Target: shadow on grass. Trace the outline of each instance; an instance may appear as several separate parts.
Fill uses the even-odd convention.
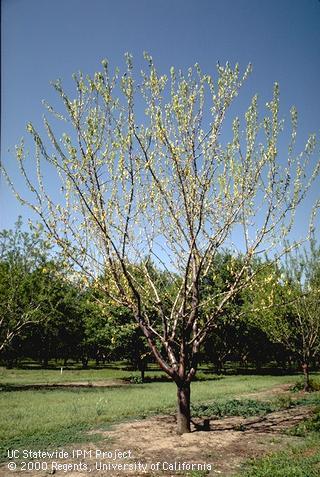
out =
[[[313,415],[314,411],[311,406],[297,406],[293,408],[279,410],[256,416],[247,417],[245,418],[241,416],[228,416],[221,418],[208,418],[200,419],[196,421],[192,420],[194,427],[194,432],[204,431],[215,432],[246,432],[256,434],[265,433],[287,434],[288,431],[303,422],[306,422]]]

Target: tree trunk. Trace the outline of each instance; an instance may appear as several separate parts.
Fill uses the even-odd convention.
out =
[[[85,370],[88,366],[89,357],[88,359],[88,357],[82,357],[82,365]]]
[[[187,433],[191,431],[191,424],[190,401],[190,383],[185,383],[178,386],[177,393],[177,400],[178,398],[177,407],[177,433],[182,434]]]
[[[307,363],[303,363],[302,366],[304,377],[304,391],[306,392],[310,391],[310,384],[309,371],[309,367]]]
[[[139,371],[140,369],[141,381],[144,382],[145,380],[145,373],[147,366],[146,359],[144,358],[139,358],[138,367]]]
[[[262,364],[261,361],[257,360],[256,361],[255,366],[256,364],[256,370],[258,374],[261,373],[262,368]]]
[[[143,368],[141,368],[140,371],[141,382],[144,383],[145,379],[145,369]]]
[[[215,372],[217,375],[221,375],[222,373],[222,363],[220,359],[217,359],[215,365]]]

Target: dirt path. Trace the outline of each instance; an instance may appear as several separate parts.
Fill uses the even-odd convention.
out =
[[[106,379],[108,380],[90,381],[73,381],[69,382],[53,383],[52,386],[69,387],[111,387],[127,385],[131,384],[127,381],[119,379]]]
[[[44,477],[50,475],[76,477],[103,477],[112,476],[123,477],[130,476],[135,477],[188,475],[194,464],[193,470],[208,470],[207,476],[230,476],[239,470],[241,463],[248,458],[259,456],[265,453],[278,450],[290,443],[299,441],[299,438],[286,435],[284,431],[305,419],[311,414],[312,408],[307,406],[300,406],[282,411],[274,412],[262,417],[251,417],[246,419],[239,417],[233,417],[210,421],[209,431],[201,431],[201,420],[195,420],[192,433],[180,436],[176,434],[175,416],[157,416],[143,420],[137,420],[115,425],[109,432],[103,432],[104,439],[96,444],[77,445],[67,448],[68,458],[55,460],[62,467],[52,466],[52,459],[46,459],[49,464],[47,471],[42,470],[38,471],[11,472],[3,465],[0,469],[0,477],[9,477],[15,475],[25,475],[29,477]],[[255,398],[267,396],[265,392],[250,395]],[[276,393],[287,392],[283,386],[277,388]],[[159,461],[159,470],[152,470],[152,465],[156,467]],[[88,466],[79,468],[80,461]],[[72,455],[73,451],[78,453],[78,458]],[[79,453],[87,451],[85,458]],[[110,453],[102,456],[102,452]],[[69,464],[70,468],[63,467]]]
[[[267,399],[271,399],[277,396],[281,396],[290,395],[290,391],[292,387],[292,384],[280,384],[282,385],[277,385],[271,388],[261,391],[254,392],[241,395],[241,399],[247,398],[252,399],[257,399],[262,400]]]
[[[65,387],[80,388],[86,388],[99,387],[97,388],[114,387],[128,386],[132,384],[126,380],[116,379],[106,379],[108,380],[90,381],[77,381],[49,383],[42,383],[14,385],[3,386],[3,390],[11,390],[15,391],[19,390],[40,389],[67,388]]]

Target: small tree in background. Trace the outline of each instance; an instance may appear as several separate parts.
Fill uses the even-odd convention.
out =
[[[304,390],[308,392],[311,388],[310,384],[309,371],[311,360],[319,354],[320,346],[320,250],[316,245],[315,240],[310,240],[310,253],[304,252],[289,255],[286,272],[287,276],[287,289],[292,297],[292,304],[289,306],[287,314],[291,336],[284,336],[286,347],[292,350],[297,356],[302,366],[304,377]]]
[[[102,289],[111,300],[130,309],[159,365],[176,382],[178,403],[178,433],[190,432],[190,384],[196,373],[200,347],[228,304],[242,290],[249,286],[257,271],[253,271],[251,263],[259,253],[273,250],[273,261],[287,251],[283,241],[291,230],[296,209],[303,199],[319,169],[318,161],[311,170],[310,161],[316,149],[316,137],[311,134],[302,153],[295,153],[297,118],[295,108],[291,110],[291,137],[287,160],[278,161],[280,135],[283,124],[279,116],[279,87],[275,85],[272,100],[267,104],[268,112],[261,120],[258,115],[258,97],[254,96],[245,115],[244,133],[239,119],[235,117],[226,144],[222,140],[223,126],[229,109],[250,72],[251,66],[241,77],[238,66],[218,66],[215,78],[202,72],[198,65],[184,73],[171,68],[169,78],[158,73],[150,56],[146,55],[148,66],[138,83],[133,76],[132,58],[127,54],[127,68],[124,74],[110,73],[107,61],[103,61],[103,70],[85,79],[82,74],[74,75],[76,94],[70,98],[59,80],[54,86],[65,108],[62,114],[47,104],[50,112],[63,122],[65,132],[60,141],[46,117],[44,123],[52,149],[30,123],[27,129],[34,141],[37,181],[30,176],[23,143],[17,149],[18,164],[33,198],[29,200],[10,183],[21,201],[28,204],[42,219],[49,235],[73,262],[76,271],[92,285],[101,287],[100,275],[107,274]],[[231,270],[232,277],[223,291],[209,297],[201,291],[217,252],[223,247],[232,247],[234,239],[242,253],[242,265]],[[166,287],[160,274],[154,274],[150,266],[151,261],[166,274]],[[48,174],[51,188],[57,184],[57,192],[51,195],[47,186]]]
[[[304,391],[310,390],[309,368],[312,359],[318,355],[320,348],[320,317],[319,313],[320,301],[320,251],[313,238],[310,242],[309,251],[297,251],[287,254],[285,264],[280,269],[269,263],[268,269],[256,279],[253,288],[254,292],[248,293],[245,308],[248,319],[266,333],[273,342],[281,344],[296,357],[301,365],[304,376]]]

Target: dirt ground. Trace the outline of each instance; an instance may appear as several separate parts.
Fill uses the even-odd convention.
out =
[[[209,421],[209,430],[203,430],[202,421],[198,419],[193,424],[192,433],[180,436],[176,434],[175,416],[156,416],[148,419],[132,421],[113,426],[111,430],[103,432],[105,439],[95,444],[77,445],[65,449],[69,456],[63,459],[42,459],[48,462],[48,468],[44,470],[20,470],[19,465],[15,471],[8,470],[8,464],[0,466],[0,477],[7,477],[15,475],[25,475],[29,477],[44,477],[50,475],[76,477],[103,477],[110,476],[119,477],[131,476],[138,477],[187,475],[192,470],[207,470],[207,476],[231,476],[238,471],[243,461],[270,452],[277,451],[290,443],[297,442],[299,438],[286,435],[284,431],[305,419],[311,414],[312,408],[306,405],[281,411],[274,412],[262,417],[251,417],[246,419],[239,417],[233,417]],[[270,391],[247,395],[247,397],[264,398],[287,393],[289,387],[279,386]],[[88,452],[84,457],[83,451]]]
[[[92,381],[70,381],[59,383],[45,383],[23,384],[18,386],[14,385],[12,386],[13,390],[21,390],[36,389],[40,390],[51,389],[57,389],[66,387],[69,388],[84,388],[93,387],[97,388],[114,387],[128,386],[131,384],[127,381],[118,379],[113,380],[109,379],[108,380]]]

